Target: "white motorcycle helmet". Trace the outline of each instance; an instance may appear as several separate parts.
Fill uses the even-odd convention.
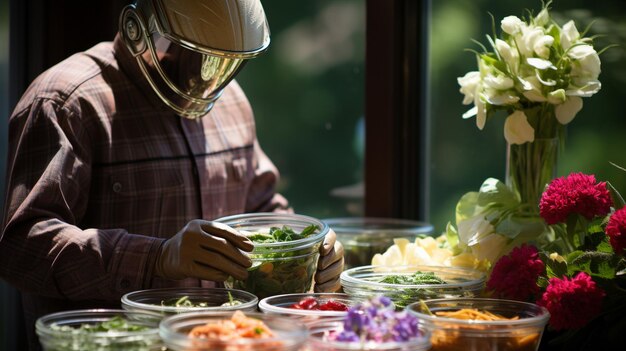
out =
[[[259,0],[137,0],[135,4],[126,6],[120,15],[120,31],[123,41],[136,59],[143,74],[160,99],[180,116],[188,118],[198,118],[207,114],[221,94],[224,88],[242,68],[247,59],[253,58],[264,52],[270,44],[270,33],[264,10]]]

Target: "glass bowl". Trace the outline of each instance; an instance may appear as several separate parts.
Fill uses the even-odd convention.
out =
[[[307,343],[308,351],[350,351],[365,350],[404,351],[424,351],[430,349],[430,332],[422,326],[419,327],[424,335],[405,342],[391,342],[379,343],[367,342],[363,344],[359,343],[351,343],[325,340],[325,336],[329,332],[343,329],[344,319],[335,317],[330,319],[324,319],[313,322],[308,325],[310,334]]]
[[[432,333],[431,341],[433,351],[460,349],[471,351],[537,351],[545,327],[550,317],[549,312],[544,308],[535,304],[508,300],[481,298],[454,298],[452,299],[444,299],[426,300],[423,304],[415,303],[408,306],[407,310],[417,316]],[[460,319],[430,315],[445,311],[449,312],[467,308],[489,312],[507,318],[518,318],[492,321],[472,319]]]
[[[284,294],[265,298],[260,301],[258,306],[261,312],[271,314],[283,316],[299,320],[307,324],[318,319],[323,318],[341,317],[346,315],[348,311],[314,310],[295,309],[289,307],[295,304],[306,298],[313,298],[317,300],[319,304],[325,303],[332,300],[343,304],[349,307],[359,302],[344,293],[302,293],[300,294]]]
[[[254,295],[244,291],[232,289],[191,287],[192,288],[172,288],[152,289],[136,291],[125,294],[121,299],[122,307],[126,310],[131,310],[155,312],[165,315],[204,310],[213,311],[229,311],[240,310],[253,312],[257,310],[258,298]],[[231,299],[236,302],[231,305]],[[177,300],[179,303],[178,307],[176,304]]]
[[[394,243],[393,240],[397,238],[405,238],[412,242],[417,238],[425,236],[432,235],[434,229],[432,225],[428,223],[404,219],[388,218],[360,217],[348,217],[344,218],[332,218],[323,220],[337,235],[337,239],[341,242],[344,247],[345,269],[361,266],[371,265],[373,256],[378,253],[383,253]]]
[[[476,270],[452,267],[416,265],[414,266],[367,266],[351,268],[341,273],[340,278],[343,291],[356,299],[362,299],[375,295],[383,295],[389,297],[394,303],[397,308],[403,308],[412,303],[420,300],[449,297],[475,297],[483,291],[485,283],[485,273]],[[390,276],[410,276],[419,271],[426,273],[432,273],[446,283],[440,284],[417,284],[383,283],[382,280]]]
[[[276,337],[260,339],[245,338],[226,340],[214,338],[202,338],[188,336],[189,332],[195,327],[230,319],[235,312],[191,312],[166,317],[160,322],[159,333],[168,350],[179,351],[187,350],[202,351],[258,351],[293,351],[300,350],[308,336],[308,331],[305,325],[297,321],[283,317],[259,313],[245,313],[246,316],[262,320],[274,333]]]
[[[252,213],[219,218],[217,221],[225,224],[246,235],[269,232],[270,228],[287,226],[298,233],[310,225],[318,226],[314,233],[303,239],[285,242],[265,243],[255,243],[253,251],[249,254],[252,260],[252,267],[248,269],[248,278],[244,280],[236,280],[231,277],[225,283],[226,287],[247,291],[255,295],[260,299],[270,296],[291,293],[302,293],[310,291],[317,266],[319,255],[319,249],[329,229],[328,225],[314,218],[298,214]]]
[[[162,316],[154,313],[108,309],[87,309],[85,310],[75,310],[53,313],[40,317],[36,322],[35,327],[38,338],[44,350],[49,351],[63,351],[74,350],[78,351],[91,350],[109,351],[127,349],[141,351],[161,350],[161,342],[158,326]],[[129,328],[122,328],[120,324],[125,324]]]

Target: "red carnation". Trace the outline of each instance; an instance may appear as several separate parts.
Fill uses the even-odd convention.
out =
[[[524,244],[519,247],[514,248],[508,256],[504,256],[499,259],[495,265],[487,284],[487,288],[493,291],[497,297],[502,298],[526,301],[532,299],[538,294],[539,290],[537,283],[537,279],[545,271],[545,265],[539,258],[538,252],[536,247]]]
[[[581,272],[570,280],[566,276],[562,279],[556,278],[551,278],[542,298],[536,303],[547,308],[551,315],[549,323],[551,327],[557,331],[567,329],[577,329],[584,326],[601,312],[603,298],[605,295],[604,291],[598,287],[588,274]]]
[[[605,182],[600,182],[596,184],[596,178],[592,175],[586,175],[582,173],[573,173],[568,176],[555,179],[550,183],[542,195],[540,202],[540,216],[549,224],[553,224],[565,222],[568,216],[573,213],[579,214],[590,220],[597,216],[603,216],[609,213],[612,202],[610,195]]]
[[[626,207],[623,207],[612,214],[610,218],[606,227],[606,233],[609,237],[609,241],[614,250],[618,254],[623,254],[626,247]]]

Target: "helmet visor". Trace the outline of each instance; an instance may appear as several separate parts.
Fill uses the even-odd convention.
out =
[[[217,95],[227,85],[243,66],[243,59],[221,57],[195,51],[178,44],[157,33],[152,33],[152,49],[157,58],[154,66],[171,91],[183,99],[200,102],[205,101],[214,101]]]

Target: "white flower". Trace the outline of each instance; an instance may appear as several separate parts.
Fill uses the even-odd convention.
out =
[[[543,96],[542,91],[542,84],[535,75],[531,76],[520,79],[523,83],[525,91],[524,90],[523,95],[529,100],[533,102],[544,102],[548,100]]]
[[[557,120],[563,125],[567,124],[572,121],[577,113],[582,109],[583,103],[581,98],[576,96],[570,96],[565,102],[555,107],[555,115]]]
[[[548,102],[552,104],[557,105],[564,103],[567,99],[566,93],[564,89],[558,89],[548,93]]]
[[[495,44],[498,51],[500,55],[508,65],[512,71],[516,72],[519,64],[519,56],[517,50],[513,49],[508,43],[500,39],[496,39]]]
[[[490,234],[494,232],[494,226],[481,215],[477,215],[466,219],[457,221],[458,231],[459,240],[463,243],[467,245],[477,241],[481,238]]]
[[[518,102],[520,98],[518,97],[514,91],[508,90],[504,91],[500,91],[493,89],[485,89],[485,99],[489,104],[502,106],[506,105],[510,105],[514,104]]]
[[[534,141],[534,130],[528,122],[527,117],[523,111],[517,110],[507,117],[504,126],[504,134],[506,141],[510,144],[522,144],[526,142],[530,142]]]
[[[507,238],[499,234],[493,233],[469,244],[469,247],[473,255],[479,260],[487,260],[493,264],[497,258],[498,258],[508,242]]]
[[[548,9],[547,8],[543,8],[541,12],[535,17],[534,24],[538,26],[542,26],[542,27],[548,24],[550,19],[550,17],[548,13]]]
[[[601,71],[601,63],[598,54],[591,45],[578,45],[573,47],[569,50],[568,54],[572,59],[572,66],[571,75],[575,85],[581,87],[586,85],[590,81],[596,81]]]
[[[486,122],[486,106],[482,99],[481,100],[480,94],[476,94],[474,102],[476,110],[476,122],[477,126],[481,131],[484,127]]]
[[[486,87],[496,90],[504,90],[509,89],[513,87],[514,83],[512,79],[506,76],[502,75],[497,75],[489,74],[484,77],[483,81]]]
[[[464,95],[463,104],[466,105],[471,103],[474,101],[474,97],[479,84],[480,84],[480,72],[476,71],[471,71],[466,74],[462,77],[457,77],[458,84],[461,86],[460,91]]]
[[[540,57],[546,59],[550,57],[550,48],[554,42],[554,38],[549,35],[545,35],[543,27],[524,27],[520,36],[515,39],[521,54],[527,57],[531,57],[535,54]]]
[[[515,16],[508,16],[501,20],[501,27],[504,32],[510,35],[515,35],[519,33],[524,25],[525,25],[524,22],[517,17]]]
[[[578,30],[577,30],[573,20],[568,21],[563,27],[561,31],[560,38],[561,45],[564,50],[568,50],[580,37]]]

